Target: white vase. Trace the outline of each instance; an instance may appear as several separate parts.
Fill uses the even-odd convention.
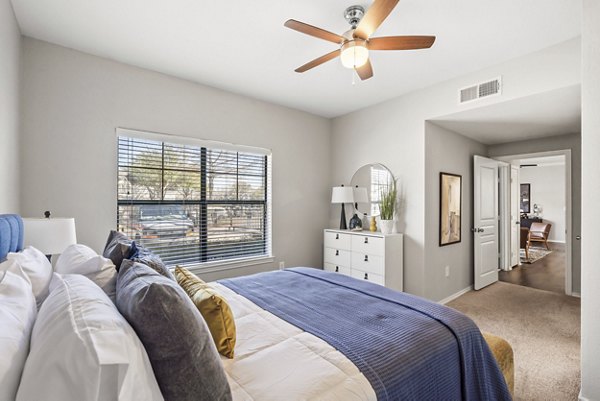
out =
[[[394,220],[380,220],[379,224],[381,232],[383,235],[391,234],[394,226]]]

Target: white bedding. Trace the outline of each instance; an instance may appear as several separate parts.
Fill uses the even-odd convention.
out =
[[[264,310],[244,297],[217,283],[210,283],[228,302],[234,314],[237,333],[237,340],[234,359],[222,358],[223,363],[235,401],[257,401],[334,400],[343,401],[366,400],[376,400],[376,396],[368,381],[355,365],[341,353],[319,338],[300,329]]]

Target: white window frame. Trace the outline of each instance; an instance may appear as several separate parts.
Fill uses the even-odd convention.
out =
[[[172,135],[168,134],[118,127],[116,130],[116,139],[118,143],[118,137],[126,137],[138,139],[156,141],[181,145],[187,145],[212,149],[249,153],[267,156],[266,189],[266,220],[264,223],[266,228],[265,249],[264,255],[233,258],[222,260],[193,263],[185,266],[190,270],[204,273],[220,271],[273,262],[274,258],[272,250],[272,153],[270,149],[256,147],[203,139]],[[117,206],[119,202],[118,194],[116,194]],[[116,165],[118,170],[119,163],[118,159]]]

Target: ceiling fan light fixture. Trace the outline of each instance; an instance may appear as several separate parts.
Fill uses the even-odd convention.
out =
[[[369,53],[368,49],[366,45],[366,41],[362,40],[355,40],[346,41],[343,45],[342,44],[340,58],[343,66],[347,68],[352,69],[357,68],[362,66],[368,61],[369,57]]]

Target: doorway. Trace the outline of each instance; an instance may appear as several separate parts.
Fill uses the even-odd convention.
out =
[[[501,159],[511,164],[512,180],[511,185],[511,236],[510,251],[512,256],[518,255],[518,263],[514,264],[516,257],[511,258],[511,268],[503,268],[499,273],[499,280],[533,288],[572,295],[571,248],[570,240],[571,224],[571,196],[570,151],[557,151],[501,157]],[[514,212],[513,205],[518,202],[518,214]],[[514,195],[514,188],[518,188],[518,200]],[[513,182],[516,175],[518,182]],[[517,231],[518,238],[513,237]],[[515,214],[519,217],[515,221]]]

